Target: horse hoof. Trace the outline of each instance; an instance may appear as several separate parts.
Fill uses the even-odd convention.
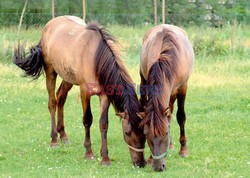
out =
[[[60,145],[56,142],[51,142],[50,147],[52,148],[56,148]]]
[[[189,156],[189,154],[188,150],[184,150],[179,152],[180,157],[185,158]]]
[[[101,165],[106,166],[110,166],[111,164],[111,163],[110,159],[103,159],[102,158]]]
[[[170,144],[169,148],[170,150],[174,150],[174,145],[172,144]]]
[[[86,153],[85,155],[85,159],[90,160],[94,160],[95,158],[93,153]]]

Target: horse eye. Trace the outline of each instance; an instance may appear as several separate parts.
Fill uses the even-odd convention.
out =
[[[166,132],[166,135],[168,135],[168,132]]]
[[[127,136],[130,136],[132,134],[128,132],[125,132],[126,137]]]

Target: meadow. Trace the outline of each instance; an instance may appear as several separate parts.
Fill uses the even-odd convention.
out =
[[[167,155],[167,171],[159,173],[154,172],[149,165],[144,168],[137,168],[132,166],[129,151],[123,139],[120,120],[115,114],[113,108],[110,106],[109,119],[108,143],[109,153],[112,163],[109,167],[101,166],[99,120],[99,104],[98,97],[93,96],[91,104],[94,120],[91,128],[92,146],[96,160],[84,160],[85,150],[83,146],[84,130],[82,123],[82,112],[78,86],[74,87],[69,94],[65,107],[65,125],[70,141],[69,146],[62,143],[55,149],[49,148],[50,136],[50,118],[47,106],[48,98],[45,83],[45,77],[41,76],[35,83],[28,78],[21,78],[22,71],[11,63],[13,52],[13,48],[17,41],[16,28],[0,28],[0,177],[161,177],[250,177],[250,128],[250,96],[249,92],[250,86],[250,34],[249,27],[236,25],[221,29],[198,27],[185,28],[194,46],[196,57],[194,70],[190,79],[186,102],[187,123],[186,128],[190,156],[186,158],[179,158],[178,153],[180,146],[179,141],[179,127],[176,121],[175,109],[171,126],[171,135],[176,148]],[[118,40],[122,47],[124,60],[135,83],[139,84],[139,61],[142,37],[149,27],[108,26],[108,28]],[[20,36],[21,42],[25,43],[27,47],[37,43],[40,37],[42,28],[33,28],[28,30],[22,30]],[[146,159],[149,155],[149,150],[146,146]],[[57,84],[60,85],[60,79]]]

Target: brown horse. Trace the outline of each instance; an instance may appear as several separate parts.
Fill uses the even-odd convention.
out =
[[[186,119],[184,105],[187,89],[187,81],[192,71],[194,60],[194,54],[192,46],[184,30],[172,25],[159,25],[154,27],[144,35],[141,59],[140,73],[141,77],[141,91],[146,91],[146,95],[142,95],[141,99],[141,103],[145,108],[145,112],[139,114],[142,119],[141,126],[145,127],[144,130],[151,152],[151,160],[153,157],[153,166],[154,170],[161,171],[165,170],[166,164],[165,159],[170,143],[170,128],[169,126],[173,109],[174,103],[177,97],[178,108],[177,113],[177,120],[180,127],[180,140],[181,146],[179,154],[184,157],[188,155],[188,150],[186,145],[185,128],[185,123]],[[147,88],[143,87],[145,84]]]
[[[68,138],[64,128],[63,108],[67,97],[68,92],[74,84],[80,86],[80,92],[84,116],[83,121],[85,129],[85,138],[84,145],[86,149],[85,158],[93,158],[93,153],[91,148],[90,129],[92,122],[92,115],[90,105],[90,100],[92,95],[99,95],[101,116],[100,119],[100,129],[102,141],[101,151],[102,161],[102,165],[110,165],[110,160],[108,155],[107,142],[108,118],[108,110],[111,102],[118,114],[122,119],[123,134],[126,142],[128,144],[133,164],[140,167],[144,167],[146,163],[143,150],[146,140],[142,130],[139,126],[141,120],[136,113],[144,110],[138,100],[132,80],[122,62],[115,39],[105,29],[100,27],[97,23],[90,23],[87,25],[79,18],[71,16],[61,16],[50,21],[43,30],[41,39],[38,45],[30,49],[30,53],[26,55],[20,46],[15,50],[14,63],[25,71],[26,76],[30,76],[36,79],[45,71],[46,77],[46,82],[49,99],[48,105],[51,117],[51,146],[58,145],[57,136],[59,132],[61,140],[67,142]],[[56,79],[58,74],[63,80],[55,96]],[[57,109],[57,125],[55,115]]]

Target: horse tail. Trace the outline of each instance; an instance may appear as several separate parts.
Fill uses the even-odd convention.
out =
[[[30,48],[30,52],[26,53],[25,52],[24,48],[19,43],[18,46],[14,51],[13,63],[15,64],[22,69],[25,73],[23,76],[25,77],[29,76],[30,77],[34,80],[38,79],[41,74],[43,73],[44,69],[44,59],[42,53],[42,49],[39,43],[38,45],[37,45]]]

